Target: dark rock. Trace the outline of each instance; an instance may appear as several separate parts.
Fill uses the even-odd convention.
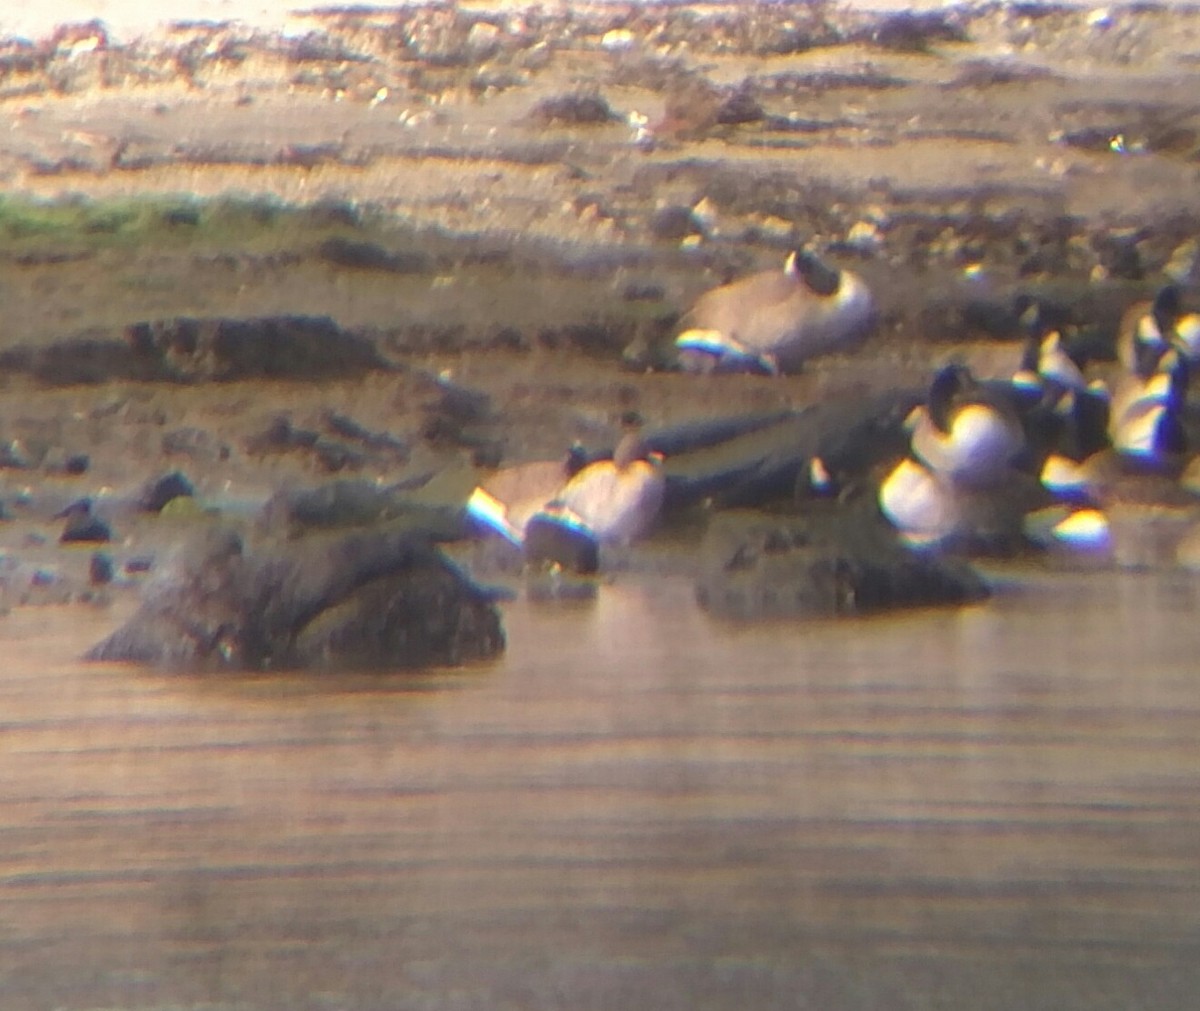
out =
[[[0,353],[0,372],[25,374],[50,385],[96,384],[118,379],[151,380],[159,377],[159,370],[152,361],[140,357],[124,341],[94,337],[67,338],[48,345],[19,345]]]
[[[1036,65],[1019,63],[1009,60],[973,59],[963,62],[959,71],[954,79],[943,86],[949,89],[958,88],[982,88],[1057,79],[1058,75],[1048,68]]]
[[[260,529],[278,534],[294,535],[314,530],[405,524],[415,531],[421,531],[434,540],[456,540],[465,534],[461,510],[467,495],[452,495],[447,502],[417,501],[397,489],[381,487],[372,481],[342,478],[314,488],[285,490],[276,493],[263,507],[257,521]]]
[[[953,14],[935,11],[921,12],[902,11],[882,18],[869,30],[869,40],[874,44],[886,49],[908,52],[926,52],[933,43],[967,42],[967,35],[961,26],[955,22]]]
[[[63,471],[67,474],[73,476],[79,476],[87,472],[90,467],[90,457],[84,453],[74,453],[67,456],[63,464]]]
[[[275,417],[263,431],[246,439],[246,448],[249,453],[281,452],[297,448],[311,448],[321,436],[318,432],[308,429],[296,428],[286,416],[281,415]]]
[[[447,416],[461,422],[472,423],[493,420],[494,414],[490,396],[485,392],[457,383],[445,376],[436,376],[433,381],[439,396],[423,408],[428,412]]]
[[[331,237],[323,242],[317,250],[321,259],[339,266],[357,269],[369,269],[401,274],[429,273],[435,265],[430,255],[417,251],[390,251],[375,243],[338,237]]]
[[[526,526],[523,552],[526,563],[535,569],[558,568],[569,573],[584,574],[594,574],[599,569],[599,545],[595,535],[577,524],[564,523],[552,515],[538,514],[531,518]]]
[[[847,70],[834,69],[805,72],[787,71],[760,77],[757,82],[758,89],[779,97],[786,97],[794,101],[799,98],[806,99],[815,94],[819,95],[829,90],[844,89],[883,90],[905,87],[909,84],[908,80],[887,74],[872,65],[868,64]]]
[[[678,241],[690,235],[701,234],[704,229],[695,216],[691,207],[680,205],[669,205],[657,209],[650,218],[649,227],[651,233],[655,238],[666,241]]]
[[[331,318],[316,316],[269,316],[248,319],[179,317],[161,321],[136,323],[127,329],[127,339],[135,357],[158,378],[179,381],[227,380],[250,378],[295,378],[324,379],[357,375],[370,370],[388,367],[371,341],[342,329]]]
[[[181,472],[176,470],[153,480],[144,487],[138,501],[138,508],[145,512],[158,513],[172,500],[181,496],[192,497],[195,493],[194,487],[189,479]]]
[[[33,466],[25,447],[21,440],[10,440],[0,445],[0,468],[9,469],[28,469]]]
[[[200,209],[195,206],[180,206],[165,210],[162,215],[163,223],[170,227],[189,226],[198,226],[201,220]]]
[[[877,464],[904,454],[908,441],[902,423],[909,412],[923,397],[923,390],[895,390],[860,399],[847,399],[821,403],[706,446],[667,453],[665,510],[677,510],[708,500],[720,506],[744,506],[792,500],[798,481],[814,457],[820,457],[838,487],[854,486]],[[664,443],[650,439],[651,448],[663,451]]]
[[[622,287],[621,298],[626,301],[662,301],[666,295],[664,287],[658,284],[647,282],[631,282]]]
[[[218,440],[212,433],[198,427],[186,426],[170,431],[163,435],[161,444],[163,452],[168,455],[181,455],[189,457],[198,462],[210,462],[228,459],[231,451],[229,446]]]
[[[1093,152],[1113,151],[1116,140],[1120,133],[1119,127],[1086,127],[1080,129],[1066,132],[1060,137],[1060,142],[1068,146],[1074,147]]]
[[[1110,278],[1138,281],[1144,279],[1145,273],[1135,235],[1121,236],[1105,237],[1096,243],[1101,263]]]
[[[546,124],[599,125],[611,122],[618,118],[602,95],[596,92],[577,92],[548,98],[538,103],[530,113],[531,119]]]
[[[764,117],[764,109],[755,96],[752,88],[744,85],[731,90],[719,104],[715,115],[717,123],[723,125],[736,125],[761,121]]]
[[[102,551],[98,551],[92,554],[89,564],[89,582],[94,586],[110,584],[114,577],[114,563],[111,555]]]
[[[368,429],[347,415],[329,410],[324,417],[324,421],[333,434],[360,442],[369,449],[387,451],[397,457],[408,458],[409,446],[406,440],[386,432],[376,432]]]
[[[358,469],[366,465],[369,456],[359,450],[343,443],[323,438],[319,438],[312,448],[317,461],[326,472],[334,473],[349,469]]]
[[[985,598],[989,593],[982,579],[964,562],[909,550],[901,545],[881,517],[864,501],[855,508],[817,510],[803,517],[769,517],[758,514],[728,513],[713,520],[702,548],[702,568],[697,584],[697,599],[708,611],[727,617],[747,619],[773,617],[826,617],[860,615],[890,608],[964,603]]]
[[[370,461],[367,454],[340,441],[328,439],[315,430],[295,427],[287,417],[281,415],[272,420],[265,430],[248,438],[245,443],[247,452],[253,454],[283,453],[293,451],[310,452],[322,469],[331,473],[363,466]]]
[[[424,539],[411,531],[374,530],[309,536],[296,541],[252,549],[234,531],[219,527],[206,530],[177,563],[173,575],[158,581],[136,614],[122,627],[86,654],[92,660],[132,662],[176,669],[405,669],[472,662],[493,657],[504,648],[504,636],[493,600]]]
[[[60,543],[78,543],[107,542],[112,539],[111,527],[93,512],[93,501],[88,497],[73,502],[55,516],[56,520],[65,518],[66,522],[59,538]]]

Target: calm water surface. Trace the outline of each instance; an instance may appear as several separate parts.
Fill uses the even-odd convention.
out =
[[[192,679],[73,661],[116,617],[27,609],[0,619],[5,654],[0,670],[0,1007],[5,1009],[764,1008],[1193,1008],[1200,981],[1200,583],[1182,576],[1043,576],[978,608],[838,624],[728,626],[697,611],[686,582],[618,580],[590,606],[508,605],[509,654],[495,666],[428,677]]]

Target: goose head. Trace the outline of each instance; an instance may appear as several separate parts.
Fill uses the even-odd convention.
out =
[[[785,263],[784,271],[789,276],[799,279],[812,294],[824,298],[830,298],[837,294],[841,286],[842,278],[841,272],[827,265],[812,251],[801,248],[790,253]]]

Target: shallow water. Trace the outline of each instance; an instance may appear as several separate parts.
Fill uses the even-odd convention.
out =
[[[843,623],[728,626],[695,609],[686,582],[627,576],[605,586],[592,605],[507,605],[508,655],[494,666],[422,677],[187,679],[73,661],[117,616],[29,608],[0,619],[7,655],[1,682],[3,777],[0,793],[0,1005],[7,1009],[164,1008],[1076,1008],[1190,1007],[1200,976],[1200,814],[1199,581],[1180,575],[1095,574],[1024,578],[984,606]]]

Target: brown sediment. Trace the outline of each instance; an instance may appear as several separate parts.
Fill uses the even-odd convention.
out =
[[[985,372],[1003,373],[1015,360],[1010,296],[1025,290],[1055,298],[1083,337],[1104,350],[1120,308],[1154,288],[1200,222],[1200,120],[1194,105],[1200,12],[1116,7],[1101,18],[1078,10],[996,5],[924,15],[865,15],[829,5],[713,5],[508,12],[437,7],[315,14],[301,37],[220,24],[181,24],[156,37],[120,45],[99,30],[0,46],[0,107],[12,127],[0,138],[0,270],[7,371],[0,397],[0,425],[7,440],[32,430],[53,450],[91,453],[90,480],[120,486],[179,465],[176,431],[199,430],[225,449],[183,459],[209,487],[315,479],[338,467],[389,477],[396,457],[257,451],[255,438],[282,417],[297,429],[319,431],[329,410],[416,446],[412,466],[437,467],[447,453],[471,452],[489,461],[558,458],[573,439],[611,444],[623,412],[635,408],[652,424],[805,403],[925,378],[932,360],[963,352]],[[824,361],[795,377],[690,377],[655,370],[678,316],[703,289],[778,261],[796,243],[812,243],[865,276],[879,297],[881,324],[862,354]],[[323,317],[378,348],[389,367],[324,382],[248,376],[183,386],[103,367],[133,324],[185,318],[249,319],[274,315]],[[429,420],[430,378],[444,371],[491,396],[493,415],[468,423]],[[94,360],[62,390],[45,391],[55,372],[20,367],[34,349],[55,346]],[[76,224],[30,224],[25,200],[84,200]]]

